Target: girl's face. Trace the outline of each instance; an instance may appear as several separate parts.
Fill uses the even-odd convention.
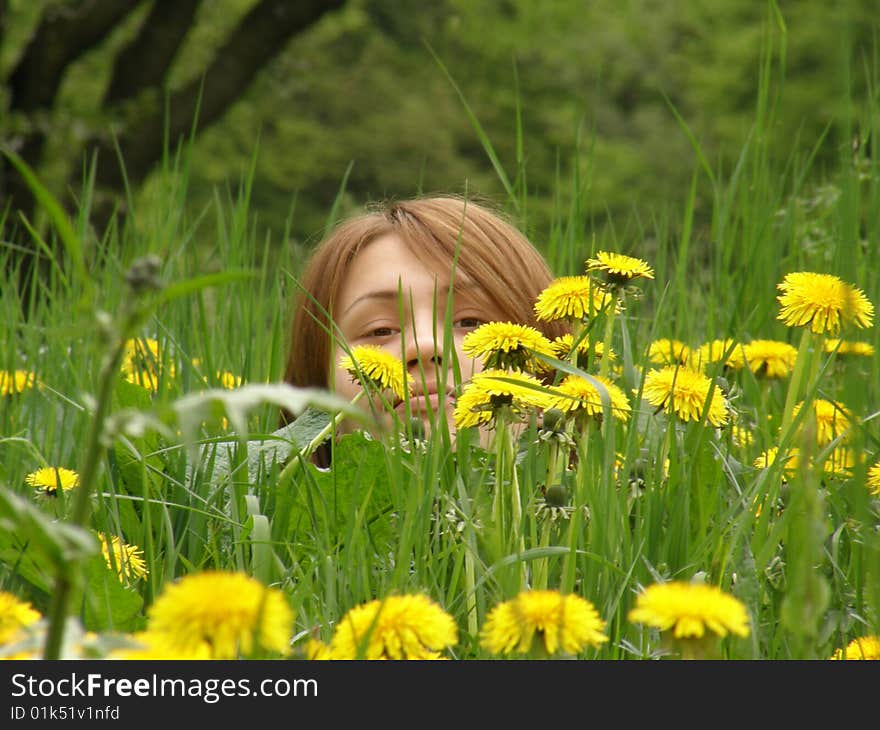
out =
[[[396,234],[387,234],[372,241],[360,251],[352,261],[335,301],[335,320],[347,346],[378,345],[403,361],[414,383],[409,403],[412,416],[421,419],[427,428],[440,407],[446,410],[448,424],[452,425],[456,360],[462,383],[483,368],[481,362],[467,357],[462,350],[463,337],[482,323],[506,319],[498,307],[490,302],[482,289],[458,271],[448,319],[451,323],[449,352],[444,358],[444,335],[451,276],[450,270],[434,270],[417,258]],[[350,399],[361,390],[361,384],[337,364],[345,351],[338,343],[334,349],[335,372],[333,386],[337,394]],[[394,403],[394,409],[401,418],[406,418],[406,402]],[[386,424],[394,419],[388,413]]]

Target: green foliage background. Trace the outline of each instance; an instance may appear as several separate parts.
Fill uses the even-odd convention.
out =
[[[257,155],[251,202],[257,225],[276,243],[287,237],[306,246],[319,237],[343,180],[347,181],[340,214],[372,199],[441,190],[471,191],[506,202],[506,195],[455,89],[432,54],[443,64],[484,129],[527,210],[520,211],[523,222],[542,247],[573,204],[581,209],[586,234],[612,226],[622,248],[644,245],[638,230],[664,206],[684,206],[699,153],[716,170],[729,170],[755,128],[756,112],[764,112],[767,160],[781,167],[808,156],[823,140],[809,173],[819,179],[848,151],[855,132],[866,124],[870,108],[852,100],[877,100],[870,78],[875,59],[876,7],[872,0],[769,2],[749,0],[629,1],[448,0],[427,4],[413,0],[353,0],[288,45],[223,119],[198,139],[190,162],[188,204],[195,215],[223,188],[245,173]],[[82,163],[69,153],[92,131],[125,124],[125,118],[107,119],[98,108],[115,47],[137,28],[138,15],[69,70],[54,113],[40,121],[52,129],[50,161],[41,176],[57,187]],[[204,3],[196,25],[171,71],[172,87],[194,75],[254,0],[214,0]],[[45,3],[12,0],[7,42],[0,57],[0,71],[8,71]],[[707,225],[713,190],[702,182],[696,191],[695,222]],[[762,68],[775,68],[768,90],[761,89]],[[135,99],[125,113],[136,115],[140,106],[155,100]],[[163,177],[158,171],[142,193],[148,196]],[[5,133],[33,120],[5,120]],[[768,109],[757,109],[763,91]],[[557,261],[569,269],[578,262]]]
[[[297,611],[298,642],[320,628],[322,639],[350,606],[395,591],[427,591],[455,614],[463,632],[460,656],[478,658],[477,625],[493,604],[517,592],[521,563],[546,563],[550,585],[584,591],[609,620],[611,641],[596,657],[655,657],[656,645],[625,620],[636,586],[674,577],[704,576],[726,585],[748,604],[754,624],[749,640],[724,645],[728,658],[819,658],[876,629],[880,592],[879,500],[866,491],[866,470],[880,458],[876,424],[880,360],[831,363],[804,390],[848,405],[859,420],[851,444],[863,456],[851,478],[828,485],[809,469],[783,490],[779,467],[756,469],[752,458],[777,442],[776,422],[788,385],[739,376],[734,404],[755,431],[752,449],[737,453],[728,432],[715,434],[695,422],[680,428],[642,405],[636,428],[594,434],[568,487],[592,512],[537,543],[544,453],[530,430],[521,463],[527,552],[513,554],[501,529],[479,527],[495,476],[485,454],[430,441],[424,451],[349,435],[339,442],[331,472],[267,462],[254,472],[242,438],[270,440],[278,423],[278,407],[239,390],[218,412],[212,394],[197,394],[227,369],[252,385],[279,387],[287,343],[292,276],[328,222],[371,199],[439,190],[479,192],[500,202],[546,251],[557,274],[582,270],[584,257],[604,248],[649,259],[657,276],[617,324],[627,386],[634,395],[650,341],[667,336],[695,345],[716,337],[793,339],[778,317],[777,285],[789,271],[832,272],[878,299],[880,272],[873,263],[880,244],[880,175],[877,30],[870,3],[646,2],[440,2],[429,13],[415,1],[355,0],[292,43],[229,114],[178,157],[169,156],[131,201],[125,225],[98,243],[90,236],[82,209],[45,227],[46,237],[61,236],[74,267],[54,259],[45,297],[31,300],[26,318],[9,277],[0,280],[0,369],[31,369],[44,385],[0,402],[0,564],[0,586],[50,609],[59,584],[70,577],[70,606],[88,629],[141,629],[145,611],[172,580],[210,566],[246,572],[283,589]],[[50,125],[54,155],[37,177],[56,193],[77,161],[63,152],[111,121],[95,111],[114,44],[129,26],[70,70],[57,109],[44,120],[4,119],[4,132],[30,122]],[[101,374],[109,343],[122,334],[156,338],[177,368],[154,394]],[[71,499],[35,494],[23,477],[41,465],[82,466],[85,445],[100,456],[85,530],[71,523]],[[175,79],[187,78],[251,3],[243,0],[210,1],[175,69]],[[109,531],[142,548],[151,572],[135,586],[119,586],[102,571],[91,530]],[[166,288],[143,306],[147,320],[125,329],[118,319],[133,299],[123,277],[135,257],[157,254]],[[109,447],[90,435],[94,394],[113,384]],[[23,43],[41,5],[12,0],[16,22],[11,37]],[[619,451],[638,490],[614,477]],[[200,448],[194,456],[181,413],[197,428]],[[854,335],[879,348],[878,326]],[[6,45],[0,62],[7,71],[16,54]],[[41,200],[44,214],[57,206],[47,193]],[[757,520],[754,499],[767,500]]]

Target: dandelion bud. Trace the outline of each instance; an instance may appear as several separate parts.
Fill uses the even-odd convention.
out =
[[[543,429],[553,432],[558,432],[564,427],[565,415],[559,408],[549,408],[543,412]]]
[[[422,440],[426,439],[426,430],[425,425],[421,419],[416,417],[412,417],[410,426],[413,440]]]
[[[148,255],[135,260],[125,275],[126,282],[136,294],[148,289],[157,290],[162,288],[163,284],[159,276],[159,272],[161,268],[161,259],[154,255]]]
[[[97,310],[95,313],[97,332],[102,342],[107,343],[113,342],[115,335],[115,324],[112,316],[107,312],[103,310]]]
[[[551,507],[564,507],[567,502],[567,495],[564,486],[559,484],[555,484],[546,489],[544,496],[546,504]]]

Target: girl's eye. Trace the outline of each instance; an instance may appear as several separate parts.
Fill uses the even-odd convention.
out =
[[[460,328],[473,329],[479,326],[484,323],[483,320],[473,317],[466,317],[458,320],[453,323],[453,326]]]
[[[375,329],[368,332],[366,336],[380,338],[384,337],[388,337],[394,334],[394,330],[389,327],[380,327]]]

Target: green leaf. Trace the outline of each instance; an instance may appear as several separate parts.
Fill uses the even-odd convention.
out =
[[[35,559],[43,558],[54,571],[63,571],[76,562],[96,553],[98,549],[95,537],[90,531],[66,523],[53,520],[30,502],[6,489],[0,489],[0,529],[17,535],[21,542],[28,544],[28,549]]]
[[[152,404],[149,390],[124,380],[118,380],[114,394],[114,404],[117,412],[110,417],[106,432],[114,437],[120,431],[127,432],[127,439],[113,439],[111,463],[117,477],[126,494],[140,495],[144,494],[143,483],[144,476],[154,486],[159,486],[165,463],[158,454],[163,444],[160,434],[170,438],[174,437],[173,432],[162,423],[147,416]]]
[[[184,396],[170,405],[185,442],[192,443],[197,439],[201,425],[211,414],[216,404],[220,404],[232,428],[243,440],[248,431],[247,420],[249,413],[265,404],[273,405],[296,415],[310,407],[334,413],[342,412],[362,423],[367,423],[368,415],[345,400],[326,391],[314,388],[297,388],[286,383],[248,384],[236,389],[215,388]]]
[[[83,622],[86,629],[98,632],[105,631],[114,631],[127,632],[139,629],[143,599],[134,588],[126,587],[108,567],[104,555],[96,555],[88,560],[86,566],[86,583],[83,595]]]
[[[262,514],[258,498],[254,495],[247,495],[245,499],[248,513],[247,531],[247,538],[251,548],[252,575],[265,584],[272,584],[272,567],[275,561],[271,541],[271,527],[268,518]]]
[[[168,404],[156,404],[151,412],[135,409],[126,409],[115,414],[109,419],[106,431],[109,435],[118,434],[139,438],[152,429],[172,441],[183,441],[193,462],[197,462],[200,456],[198,447],[203,423],[223,416],[227,418],[240,443],[248,444],[248,416],[255,410],[265,405],[271,405],[295,415],[302,414],[308,409],[331,413],[342,413],[357,422],[364,424],[370,423],[369,415],[346,400],[321,389],[313,388],[298,388],[285,383],[247,384],[235,389],[213,388],[186,395]],[[282,439],[291,432],[298,439],[314,432],[318,419],[310,417],[300,427],[289,431],[282,429],[273,434],[273,438]],[[279,442],[278,449],[284,450]]]
[[[249,481],[254,482],[263,474],[267,474],[274,464],[284,464],[292,454],[300,451],[319,435],[330,422],[331,416],[326,412],[308,406],[294,421],[275,431],[266,438],[251,439],[247,440],[247,457]],[[217,448],[214,461],[214,481],[231,472],[230,449]],[[214,446],[208,446],[203,450],[203,454]]]
[[[142,386],[124,379],[120,378],[115,384],[113,395],[113,402],[114,408],[119,410],[130,409],[137,409],[146,410],[150,408],[152,404],[152,400],[150,391]]]
[[[384,445],[360,432],[355,432],[341,436],[334,450],[332,467],[328,470],[322,470],[310,464],[307,478],[298,481],[291,521],[298,538],[309,542],[321,535],[331,542],[339,541],[349,528],[369,531],[369,537],[375,545],[387,543],[390,538],[390,522],[388,516],[391,500]],[[346,520],[359,520],[360,524],[348,524]]]

